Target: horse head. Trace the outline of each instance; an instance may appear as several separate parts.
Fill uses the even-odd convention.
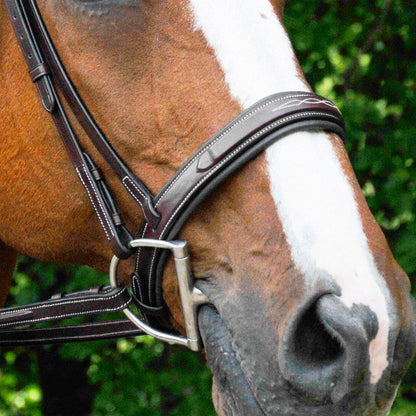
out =
[[[225,182],[196,210],[179,235],[190,244],[193,270],[198,285],[213,303],[200,308],[199,325],[213,376],[213,397],[218,415],[387,415],[415,345],[414,314],[408,278],[393,258],[383,234],[368,209],[339,136],[321,131],[296,132],[277,141]],[[156,193],[198,147],[244,110],[267,95],[289,90],[311,91],[298,65],[282,21],[284,1],[203,1],[69,0],[63,1],[39,0],[39,6],[52,38],[66,68],[89,110],[126,163]],[[4,245],[39,258],[88,264],[106,270],[111,254],[98,223],[47,114],[42,111],[10,28],[2,32],[1,43],[6,45],[8,59],[0,61],[3,75],[0,117],[7,129],[2,135],[7,170],[0,168],[1,181],[8,197],[1,199],[2,224],[0,238]],[[82,144],[99,162],[119,203],[124,220],[137,231],[143,218],[78,128]],[[172,262],[167,263],[163,282],[164,298],[175,326],[183,332],[183,323]],[[124,262],[125,282],[132,263]],[[0,8],[1,21],[6,20],[4,6]]]

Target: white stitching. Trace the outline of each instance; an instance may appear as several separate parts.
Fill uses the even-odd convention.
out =
[[[312,97],[308,97],[308,98],[301,100],[297,99],[284,103],[272,110],[270,111],[274,112],[283,109],[285,109],[293,107],[297,107],[303,104],[322,104],[332,108],[338,110],[337,106],[330,101],[326,99],[320,99]]]
[[[96,197],[99,205],[102,211],[102,212],[101,214],[97,207],[85,182],[82,177],[78,168],[78,167],[75,168],[78,175],[83,185],[87,192],[89,198],[93,207],[97,214],[99,220],[108,240],[112,239],[111,238],[108,233],[109,230],[111,236],[115,236],[111,228],[109,221],[105,212],[98,197],[95,189],[88,174],[87,175],[86,169],[84,164],[83,164],[81,165],[90,183]],[[101,217],[102,214],[103,214],[106,221],[107,222],[108,230],[107,229]]]
[[[139,247],[137,251],[136,260],[136,270],[140,269],[139,268],[140,259],[141,253],[141,247]],[[146,222],[142,233],[141,235],[142,239],[147,230],[148,224],[150,224]]]
[[[3,324],[0,324],[0,327],[13,326],[20,326],[24,324],[40,322],[46,322],[55,319],[59,319],[67,317],[73,317],[87,315],[92,314],[98,312],[111,312],[118,311],[124,309],[127,305],[131,303],[131,299],[118,307],[114,308],[102,309],[90,310],[86,312],[77,312],[59,315],[49,316],[45,318],[36,318],[34,319],[15,322],[11,322]]]
[[[151,282],[152,284],[153,278],[152,279],[153,274],[153,271],[154,265],[156,254],[156,250],[154,250],[151,263],[150,270],[150,284]],[[150,285],[149,283],[149,299],[151,299],[151,287],[151,283]]]
[[[111,224],[107,216],[106,212],[103,207],[101,203],[100,199],[90,177],[87,172],[86,167],[83,163],[82,165],[83,169],[91,186],[96,197],[99,205],[104,216],[106,220],[110,232],[113,237],[114,235],[114,234],[111,228]]]
[[[125,176],[122,180],[122,182],[130,194],[140,205],[143,209],[143,204],[131,189],[131,184],[139,193],[145,200],[147,200],[146,196],[145,196],[131,179],[127,176]],[[130,184],[126,183],[126,180],[128,180],[132,183]]]
[[[11,322],[0,324],[0,327],[11,326],[18,326],[29,323],[48,321],[54,319],[58,319],[73,316],[73,317],[91,314],[97,312],[109,312],[121,310],[125,308],[130,302],[131,304],[131,299],[130,299],[121,305],[113,308],[100,309],[88,310],[90,311],[74,312],[65,314],[49,316],[45,318],[36,318],[20,321],[15,322]],[[30,311],[43,308],[46,309],[51,307],[55,307],[71,303],[102,301],[102,299],[92,299],[88,300],[71,301],[62,302],[51,305],[40,305],[36,307],[32,308],[23,308],[17,311]],[[125,287],[121,292],[106,299],[109,300],[122,295],[126,291]],[[16,311],[8,311],[0,314],[0,316],[3,315],[16,313]]]
[[[17,312],[31,311],[43,308],[48,308],[52,307],[65,305],[69,303],[73,304],[77,303],[88,302],[92,302],[103,301],[103,299],[109,301],[115,298],[123,295],[127,288],[123,288],[121,291],[107,298],[103,297],[99,299],[95,298],[91,299],[68,299],[61,302],[57,302],[50,305],[39,305],[32,307],[29,306],[24,308],[20,308],[18,307],[13,310],[0,312],[0,320],[3,315],[14,314]]]
[[[221,134],[195,155],[182,169],[177,176],[163,193],[158,200],[155,205],[155,207],[158,207],[160,202],[170,190],[171,188],[179,179],[188,168],[198,157],[204,153],[210,148],[221,138],[228,133],[238,125],[259,111],[266,107],[270,105],[281,101],[290,98],[296,98],[305,96],[309,97],[311,93],[301,93],[303,94],[290,95],[271,100],[257,107],[248,113],[243,117],[240,118],[228,128]]]

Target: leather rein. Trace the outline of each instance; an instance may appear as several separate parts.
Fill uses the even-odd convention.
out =
[[[344,121],[338,109],[331,101],[309,92],[285,92],[268,96],[239,115],[191,156],[157,194],[153,195],[143,182],[132,173],[95,122],[68,76],[59,58],[34,0],[4,0],[9,13],[9,17],[29,69],[29,73],[37,89],[44,109],[51,114],[77,174],[86,191],[114,254],[110,267],[110,285],[67,294],[59,294],[46,301],[28,305],[0,309],[0,346],[10,346],[72,342],[149,334],[164,341],[184,345],[195,351],[202,348],[197,321],[197,308],[204,303],[209,303],[209,299],[194,285],[186,242],[175,240],[181,229],[194,210],[230,176],[269,146],[281,138],[298,131],[321,130],[335,133],[344,139],[345,135]],[[81,147],[58,96],[58,89],[89,138],[143,212],[144,222],[137,238],[126,227],[104,178],[91,157]],[[169,312],[163,301],[162,286],[163,271],[169,254],[173,254],[186,328],[186,337],[176,334],[169,322]],[[82,316],[86,316],[123,311],[128,319],[60,326],[38,327],[31,325]],[[117,281],[117,268],[119,261],[136,254],[136,266],[132,276],[131,293]],[[139,315],[130,307],[134,305],[139,311]]]

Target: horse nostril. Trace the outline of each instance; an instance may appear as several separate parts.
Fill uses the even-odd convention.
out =
[[[324,295],[306,309],[297,312],[292,318],[285,330],[279,346],[278,358],[280,368],[285,379],[310,400],[329,402],[337,402],[363,382],[368,371],[369,365],[369,343],[377,331],[377,320],[374,314],[366,307],[358,307],[348,308],[336,295]]]
[[[342,347],[340,343],[325,327],[317,313],[317,304],[315,303],[303,314],[295,330],[293,337],[293,354],[297,360],[305,369],[312,369],[330,365],[340,359],[343,353]]]

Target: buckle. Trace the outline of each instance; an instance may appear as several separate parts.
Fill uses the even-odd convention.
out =
[[[203,348],[202,342],[199,331],[197,319],[197,311],[199,306],[210,302],[208,298],[204,293],[194,286],[194,281],[190,265],[190,259],[186,241],[168,241],[152,239],[137,239],[131,241],[129,244],[131,248],[147,247],[161,249],[167,249],[171,251],[173,255],[178,282],[186,332],[186,337],[166,333],[153,328],[143,321],[133,311],[128,305],[123,311],[130,321],[144,332],[153,337],[171,344],[177,344],[186,346],[193,351],[197,351]],[[117,256],[113,256],[110,265],[109,273],[110,285],[114,288],[119,287],[119,282],[117,278],[117,271],[120,260]]]

